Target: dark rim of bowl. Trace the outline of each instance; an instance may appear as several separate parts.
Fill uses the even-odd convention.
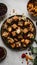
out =
[[[0,17],[2,17],[6,14],[8,9],[6,5],[7,4],[1,3],[0,4],[5,6],[6,12],[2,15]]]
[[[4,55],[1,59],[0,57],[0,62],[6,58],[7,54],[7,50],[3,47],[0,46],[4,51],[5,54]]]

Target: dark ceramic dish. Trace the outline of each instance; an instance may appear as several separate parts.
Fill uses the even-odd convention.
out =
[[[37,0],[29,0],[27,5],[27,9],[29,14],[32,18],[37,20]]]
[[[5,48],[0,46],[0,54],[1,52],[0,57],[1,55],[0,59],[0,62],[4,60],[6,58],[7,52]]]
[[[31,44],[35,41],[32,39],[30,39],[31,43],[29,44],[25,47],[22,46],[17,48],[17,47],[12,48],[11,44],[9,44],[7,39],[6,38],[2,36],[2,32],[5,30],[3,30],[3,26],[2,24],[1,31],[1,36],[4,43],[9,47],[15,50],[16,49],[17,50],[21,50],[25,49],[30,46],[30,44]],[[36,36],[36,29],[34,23],[27,17],[26,19],[30,21],[31,21],[32,25],[33,23],[34,30],[33,35],[34,33],[34,40]],[[18,17],[22,17],[22,15],[15,15]],[[14,17],[15,16],[12,16],[7,19],[10,19]],[[3,23],[4,24],[5,24],[7,20]],[[21,20],[24,21],[25,23],[25,20]],[[29,33],[28,31],[27,35]],[[15,41],[14,45],[16,43]],[[18,20],[17,21],[18,23]],[[25,27],[24,26],[24,28],[25,28]],[[12,36],[12,38],[13,38],[13,37]],[[27,37],[27,39],[28,39],[28,38]]]
[[[0,18],[4,17],[7,12],[7,7],[4,3],[0,3]]]

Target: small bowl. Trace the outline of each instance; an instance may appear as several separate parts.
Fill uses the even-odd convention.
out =
[[[0,51],[4,53],[2,57],[0,58],[0,62],[6,58],[7,52],[5,48],[0,46]]]
[[[7,7],[4,3],[0,3],[0,19],[6,15],[7,11]]]
[[[36,6],[36,9],[37,10],[37,9],[36,5],[37,6],[37,0],[36,1],[34,0],[29,0],[27,5],[27,9],[29,14],[33,19],[37,19],[37,11],[34,10]],[[34,4],[35,2],[36,4]]]

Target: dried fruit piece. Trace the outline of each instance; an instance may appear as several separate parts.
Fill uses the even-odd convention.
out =
[[[13,19],[11,18],[12,19],[7,19],[7,23],[11,24],[9,23],[11,23]]]
[[[25,39],[25,43],[27,46],[30,42],[30,40],[29,39]]]
[[[12,33],[12,36],[16,36],[16,32],[14,30]]]
[[[22,43],[24,48],[26,48],[26,44],[24,43]]]
[[[10,32],[13,30],[11,29],[13,28],[9,27],[6,29]]]
[[[20,42],[16,42],[16,48],[21,47],[21,43]]]
[[[9,37],[7,38],[9,43],[13,43],[15,41],[11,38]]]
[[[8,25],[6,23],[4,24],[3,25],[3,29],[7,29]]]
[[[13,18],[15,21],[19,19],[18,16],[14,16]]]
[[[16,31],[17,34],[20,34],[21,30],[20,31],[20,26]]]
[[[20,26],[23,26],[23,22],[18,22],[19,27]]]
[[[13,39],[17,42],[19,40],[16,38]]]
[[[33,8],[33,3],[29,3],[28,7],[31,8]]]
[[[21,56],[21,58],[25,58],[26,56],[26,54],[24,52]]]
[[[32,38],[34,38],[34,35],[31,33],[30,32],[27,36],[27,37]]]
[[[21,42],[24,42],[24,39],[22,39]]]
[[[10,34],[7,32],[3,32],[2,35],[4,37],[6,37]]]
[[[12,48],[15,48],[15,44],[13,42],[11,45]]]
[[[15,29],[18,27],[16,26],[18,25],[14,24],[11,26]]]
[[[28,29],[26,28],[24,28],[23,32],[26,33],[28,32]]]

